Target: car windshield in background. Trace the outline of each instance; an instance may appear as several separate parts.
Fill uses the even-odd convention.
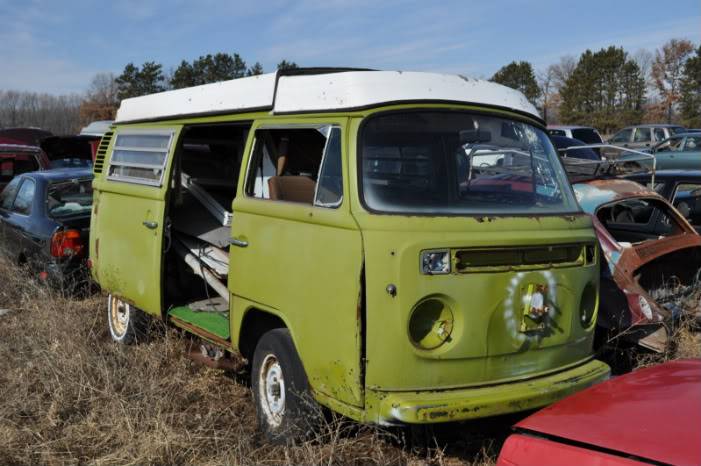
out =
[[[93,196],[91,179],[84,179],[80,180],[72,180],[61,182],[51,183],[48,188],[47,207],[48,215],[53,218],[58,218],[82,215],[89,215],[91,211]]]
[[[79,158],[66,158],[62,159],[58,159],[50,161],[50,169],[65,168],[92,168],[92,162],[93,161]]]
[[[678,134],[687,132],[687,129],[683,127],[670,127],[669,129],[672,135],[673,134]]]
[[[499,214],[553,214],[572,213],[580,211],[555,150],[545,132],[529,124],[508,119],[461,112],[422,111],[379,115],[368,120],[361,133],[362,193],[366,206],[373,210],[394,213],[420,213],[480,215]]]

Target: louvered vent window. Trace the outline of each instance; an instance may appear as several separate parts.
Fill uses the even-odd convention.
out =
[[[106,132],[103,136],[96,152],[96,156],[94,164],[94,173],[97,174],[102,173],[104,164],[105,157],[107,152],[107,149],[113,136],[113,132]]]
[[[109,166],[108,179],[118,181],[156,186],[162,186],[167,158],[173,137],[173,131],[167,131],[149,130],[151,131],[127,132],[121,132],[117,134]]]

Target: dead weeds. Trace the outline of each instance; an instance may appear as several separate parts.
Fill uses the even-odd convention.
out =
[[[156,328],[151,342],[129,347],[112,344],[106,326],[105,297],[96,296],[80,300],[58,295],[39,285],[0,259],[0,309],[7,311],[0,315],[0,465],[115,464],[276,464],[492,464],[512,419],[503,422],[487,435],[471,426],[457,440],[454,426],[449,435],[432,433],[425,448],[411,448],[403,433],[364,426],[342,420],[330,422],[316,440],[293,446],[274,446],[265,442],[256,430],[254,409],[249,387],[235,377],[197,365],[185,357],[186,336],[172,329]]]

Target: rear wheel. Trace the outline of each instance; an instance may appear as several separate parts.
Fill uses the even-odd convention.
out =
[[[264,334],[255,349],[251,374],[253,391],[256,407],[259,426],[268,439],[276,443],[283,443],[304,438],[317,429],[323,417],[321,409],[311,395],[306,374],[287,329],[274,329]]]
[[[123,344],[132,344],[144,338],[147,320],[147,316],[141,311],[115,296],[109,294],[108,299],[108,308],[107,310],[108,324],[111,336],[114,341]]]

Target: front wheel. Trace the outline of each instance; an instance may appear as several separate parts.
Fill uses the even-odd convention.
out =
[[[132,344],[144,338],[146,325],[146,315],[141,311],[117,297],[110,294],[108,297],[108,306],[107,313],[109,330],[113,341],[123,344]]]
[[[296,351],[288,329],[274,329],[264,334],[255,349],[251,374],[253,391],[259,426],[269,440],[277,444],[304,438],[317,429],[323,417],[321,408],[312,397],[305,371]]]

